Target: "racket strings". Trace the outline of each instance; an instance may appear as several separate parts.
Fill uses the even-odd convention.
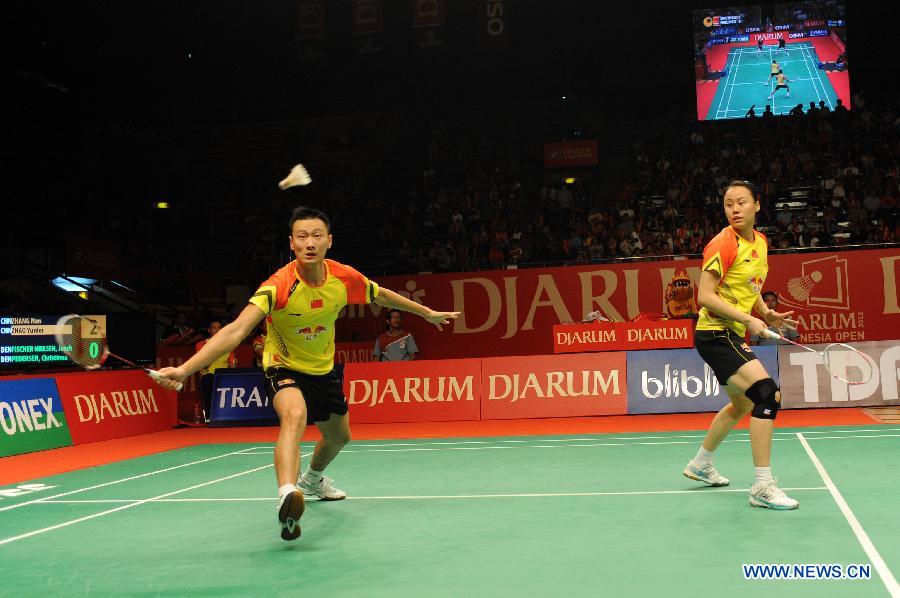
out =
[[[832,375],[845,382],[852,384],[863,384],[869,381],[873,375],[872,367],[865,355],[850,346],[839,344],[831,344],[823,351],[824,363]]]
[[[105,337],[90,334],[94,324],[84,318],[74,317],[64,321],[63,326],[65,327],[60,337],[61,343],[60,350],[67,354],[73,361],[84,368],[93,369],[100,367],[106,359],[107,355]]]

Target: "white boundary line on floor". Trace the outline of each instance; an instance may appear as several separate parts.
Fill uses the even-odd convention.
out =
[[[803,433],[797,431],[796,435],[815,467],[866,554],[879,574],[890,595],[894,598],[900,598],[900,586],[856,517],[809,444]]]
[[[213,480],[163,494],[147,499],[143,499],[118,507],[97,513],[82,517],[15,536],[0,540],[0,545],[2,545],[24,539],[37,535],[52,531],[78,523],[114,513],[171,496],[241,476],[268,468],[273,467],[272,463],[267,465],[262,466]]]
[[[430,500],[453,499],[533,498],[554,497],[585,497],[618,496],[667,495],[676,494],[700,494],[734,493],[749,492],[750,488],[707,488],[701,487],[690,490],[634,491],[606,492],[529,493],[478,494],[468,495],[422,495],[400,496],[351,496],[346,500]],[[205,498],[165,499],[119,499],[97,500],[57,500],[43,502],[53,504],[85,504],[155,502],[270,502],[275,503],[276,499],[272,497],[266,498],[223,498],[209,499]],[[826,486],[809,487],[784,488],[785,491],[812,491],[827,490]]]
[[[607,446],[646,446],[695,444],[696,440],[647,442],[591,442],[596,439],[584,438],[568,440],[557,440],[558,444],[525,444],[527,440],[515,445],[492,445],[486,442],[481,446],[446,446],[456,444],[470,444],[469,442],[451,443],[409,443],[389,445],[351,445],[361,447],[400,446],[405,448],[366,448],[365,450],[345,449],[340,453],[357,453],[403,452],[497,450],[540,448],[585,448]],[[808,438],[810,440],[826,440],[856,438],[889,438],[900,437],[899,434],[848,434],[841,436],[821,436]],[[254,446],[240,453],[243,456],[266,455],[273,453],[274,446]],[[723,443],[750,443],[749,437],[726,439]],[[773,441],[794,441],[796,433],[791,433],[791,437],[773,437]],[[549,442],[545,440],[535,440],[534,442]],[[699,439],[704,436],[691,437]],[[433,444],[440,446],[429,446]]]
[[[159,474],[185,467],[220,459],[229,456],[243,453],[249,449],[243,449],[239,451],[234,451],[212,457],[149,472],[103,483],[75,490],[36,499],[11,505],[0,507],[0,512],[17,508],[43,500],[52,499],[112,485]]]

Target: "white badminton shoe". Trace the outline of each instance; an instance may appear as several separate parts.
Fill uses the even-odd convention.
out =
[[[684,476],[690,479],[702,482],[708,485],[717,487],[729,485],[730,481],[718,472],[712,463],[701,466],[691,460],[687,465],[683,472]]]
[[[307,478],[306,473],[299,478],[298,486],[304,495],[317,497],[321,500],[327,501],[344,500],[348,495],[342,490],[338,489],[333,486],[333,479],[323,476],[319,482],[313,482]]]
[[[800,506],[798,501],[787,496],[784,491],[776,486],[777,479],[766,482],[758,482],[753,484],[750,490],[749,503],[752,506],[768,508],[776,510],[791,510],[796,509]]]
[[[281,538],[286,541],[294,540],[300,537],[301,531],[299,521],[305,510],[305,501],[303,493],[299,490],[295,490],[282,496],[279,502],[278,509],[278,518],[281,525]]]

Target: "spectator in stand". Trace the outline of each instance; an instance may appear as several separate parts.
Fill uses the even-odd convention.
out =
[[[785,337],[793,341],[797,341],[799,334],[796,329],[782,324],[781,326],[769,325],[768,329]],[[789,344],[788,342],[780,339],[773,339],[766,336],[750,335],[750,345],[770,345]],[[776,313],[778,310],[779,301],[777,293],[773,291],[767,291],[763,293],[762,298],[769,310]]]
[[[214,375],[216,370],[226,368],[235,368],[237,363],[235,353],[232,351],[222,355],[205,367],[197,371],[200,375],[201,397],[205,420],[208,424],[211,410]],[[219,321],[211,321],[207,329],[209,336],[207,339],[197,342],[194,350],[198,352],[206,345],[208,341],[220,331],[223,324]]]
[[[402,328],[402,315],[399,309],[390,309],[387,314],[386,323],[387,330],[376,339],[374,350],[374,355],[378,361],[411,361],[416,359],[419,350],[412,334]]]
[[[252,340],[252,348],[254,355],[254,363],[256,367],[263,369],[263,354],[265,346],[266,336],[266,321],[264,320],[257,329],[257,333]]]
[[[203,335],[194,328],[187,325],[187,320],[184,312],[180,312],[176,315],[172,326],[164,332],[162,343],[166,345],[192,345],[203,339]]]

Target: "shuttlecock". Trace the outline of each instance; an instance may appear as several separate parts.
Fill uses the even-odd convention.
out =
[[[788,282],[788,290],[792,297],[800,301],[804,301],[809,298],[810,291],[815,285],[822,280],[822,274],[818,271],[813,271],[810,275],[806,276],[792,278]]]
[[[291,170],[287,177],[280,181],[278,185],[281,190],[285,190],[292,187],[299,186],[305,186],[311,183],[311,178],[305,167],[301,164],[297,164]]]

